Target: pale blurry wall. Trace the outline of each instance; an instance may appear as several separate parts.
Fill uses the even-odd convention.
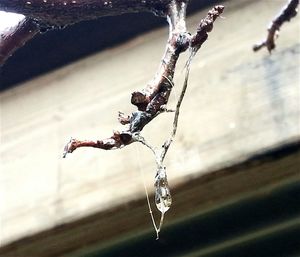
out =
[[[71,136],[81,139],[101,139],[110,136],[113,129],[118,129],[117,111],[128,113],[135,109],[130,104],[130,95],[134,90],[143,88],[155,72],[162,55],[167,37],[167,27],[140,36],[120,46],[104,51],[1,93],[1,172],[0,176],[1,196],[1,244],[98,211],[103,210],[127,201],[145,197],[139,171],[144,170],[147,187],[152,188],[155,167],[152,156],[148,150],[137,144],[131,145],[121,150],[107,152],[95,149],[79,149],[65,159],[61,159],[64,146]],[[245,1],[226,2],[225,19],[218,20],[209,38],[193,62],[188,91],[182,107],[176,139],[169,152],[166,163],[172,187],[183,180],[209,172],[213,168],[231,164],[275,145],[299,139],[299,106],[300,98],[298,69],[300,65],[299,16],[282,27],[276,51],[270,56],[265,49],[255,54],[251,50],[251,45],[266,36],[266,26],[286,1]],[[146,127],[143,135],[153,144],[160,145],[171,130],[172,114],[163,114]],[[183,65],[187,57],[183,55],[177,69],[176,84],[170,105],[174,104],[183,80]],[[188,26],[192,31],[206,11],[190,16]]]

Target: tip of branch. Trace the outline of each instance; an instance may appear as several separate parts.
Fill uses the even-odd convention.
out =
[[[274,43],[262,42],[263,43],[255,44],[252,48],[254,52],[256,52],[260,50],[261,48],[266,47],[270,55],[271,54],[273,53],[271,52],[275,49],[275,45]]]
[[[255,44],[254,46],[253,44],[252,50],[255,52],[259,51],[264,45],[265,44]]]
[[[73,146],[74,140],[75,139],[71,138],[64,148],[64,150],[62,158],[66,158],[66,157],[68,153],[72,153],[73,151]]]
[[[213,7],[221,13],[224,11],[225,7],[226,6],[220,5],[215,5],[217,6]]]

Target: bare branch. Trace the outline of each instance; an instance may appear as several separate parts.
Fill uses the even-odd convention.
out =
[[[275,40],[278,36],[280,28],[284,22],[288,22],[291,19],[297,15],[297,9],[299,2],[299,0],[289,0],[286,6],[282,9],[280,13],[271,23],[268,29],[268,31],[267,38],[263,41],[253,46],[253,50],[256,51],[260,50],[262,47],[266,47],[270,53],[276,47]]]
[[[76,149],[80,147],[93,147],[108,150],[121,148],[136,141],[140,141],[136,135],[140,133],[144,127],[164,109],[168,101],[173,85],[173,78],[177,61],[180,54],[190,48],[199,48],[207,38],[207,33],[211,31],[212,27],[212,22],[223,12],[224,6],[216,6],[210,11],[205,19],[201,20],[197,34],[192,36],[186,31],[185,18],[186,2],[173,0],[168,9],[169,33],[169,37],[163,58],[158,70],[153,80],[148,84],[144,90],[132,93],[131,103],[137,106],[138,110],[134,112],[129,116],[124,115],[123,113],[119,114],[119,119],[122,124],[127,124],[128,127],[125,131],[115,132],[111,138],[99,141],[84,141],[73,139],[66,145],[64,156],[65,157],[67,153],[71,153]],[[175,115],[174,128],[177,127],[177,123],[180,105],[183,98],[184,92],[177,106]],[[177,129],[173,129],[173,137],[174,137]],[[187,77],[185,83],[187,85]]]
[[[58,26],[65,26],[85,20],[95,19],[104,16],[113,16],[125,13],[140,12],[153,12],[159,15],[165,16],[167,8],[172,0],[126,0],[1,0],[0,5],[0,9],[9,12],[19,13],[31,18],[42,24]]]
[[[169,6],[172,0],[93,0],[0,0],[0,11],[4,11],[14,13],[22,14],[27,18],[17,27],[12,27],[9,31],[5,31],[1,33],[0,58],[0,65],[4,63],[12,53],[20,47],[27,41],[33,37],[39,30],[43,32],[53,28],[62,28],[71,24],[87,20],[96,19],[103,16],[113,16],[126,13],[141,12],[151,12],[157,15],[163,16],[167,16]],[[189,0],[181,1],[179,2],[186,2]]]
[[[30,19],[24,17],[23,19],[13,26],[10,27],[1,33],[0,38],[0,66],[19,48],[23,46],[26,42],[34,37],[39,31],[37,24]]]

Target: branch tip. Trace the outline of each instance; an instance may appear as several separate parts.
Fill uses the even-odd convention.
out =
[[[266,39],[259,43],[255,44],[252,48],[254,52],[258,51],[265,46],[270,54],[274,50],[276,46],[275,41],[278,37],[279,35],[279,31],[281,27],[284,22],[288,22],[294,17],[297,15],[297,9],[299,2],[299,0],[289,0],[288,2],[280,12],[278,16],[272,21],[268,29],[268,31]]]

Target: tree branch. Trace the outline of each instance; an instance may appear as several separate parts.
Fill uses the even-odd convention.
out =
[[[278,36],[280,28],[284,22],[290,21],[290,19],[291,19],[297,15],[297,9],[299,2],[299,0],[289,0],[286,6],[282,9],[280,13],[271,23],[268,29],[268,31],[267,38],[263,41],[253,46],[253,50],[256,51],[260,50],[262,47],[266,47],[270,53],[276,47],[275,40]]]
[[[86,0],[0,0],[0,10],[3,11],[22,14],[27,18],[17,26],[13,26],[8,30],[1,32],[0,59],[0,66],[20,47],[40,31],[44,32],[52,28],[62,28],[69,25],[86,20],[96,19],[103,16],[113,16],[126,13],[139,12],[152,12],[157,15],[163,16],[167,16],[168,10],[172,0]],[[182,2],[187,2],[187,0],[181,1]]]
[[[65,26],[85,20],[95,19],[104,16],[113,16],[125,13],[140,12],[153,12],[159,15],[166,16],[166,11],[172,0],[94,0],[1,0],[0,5],[0,9],[9,12],[19,13],[36,20],[38,23],[53,26]]]
[[[84,141],[73,139],[66,145],[63,157],[66,157],[67,153],[71,153],[76,149],[80,147],[93,147],[108,150],[121,148],[136,141],[140,141],[137,136],[150,121],[163,111],[163,109],[167,103],[173,86],[172,80],[174,75],[175,67],[180,54],[189,48],[194,49],[199,49],[208,36],[207,34],[212,30],[212,25],[215,20],[223,12],[224,6],[216,6],[208,13],[207,17],[200,22],[199,27],[195,35],[191,36],[186,30],[185,19],[186,2],[173,0],[168,9],[168,13],[167,17],[169,22],[169,37],[163,58],[158,70],[153,80],[148,84],[144,90],[132,93],[131,103],[139,107],[137,111],[133,112],[130,116],[126,116],[121,113],[118,118],[122,125],[127,124],[128,128],[123,131],[114,132],[113,136],[105,140],[91,141]],[[178,120],[178,112],[176,114]]]
[[[0,66],[5,63],[5,62],[18,48],[22,47],[25,43],[31,39],[39,32],[39,28],[36,23],[31,20],[32,19],[26,18],[24,17],[23,19],[16,24],[8,28],[0,34]]]
[[[187,86],[189,71],[189,66],[191,59],[206,40],[213,27],[213,22],[220,16],[224,9],[221,5],[215,6],[200,23],[195,34],[191,35],[186,28],[186,9],[188,0],[138,0],[116,0],[112,1],[94,0],[51,0],[51,3],[46,0],[30,0],[26,1],[16,0],[1,0],[0,9],[4,7],[8,11],[19,12],[27,16],[15,27],[10,27],[12,37],[2,36],[0,61],[4,62],[10,54],[38,32],[41,27],[47,27],[48,25],[63,26],[80,21],[106,15],[114,15],[126,12],[143,11],[151,11],[167,17],[169,25],[169,36],[164,54],[158,70],[153,79],[143,90],[132,93],[131,102],[138,110],[127,116],[119,111],[119,122],[127,127],[124,131],[115,131],[110,138],[95,141],[71,139],[65,147],[63,157],[81,147],[92,147],[106,150],[119,149],[134,142],[140,142],[150,148],[154,154],[157,166],[157,172],[155,178],[155,203],[161,214],[160,222],[157,228],[151,208],[147,192],[146,194],[150,213],[158,238],[163,222],[165,212],[170,208],[172,201],[167,179],[166,169],[163,164],[165,156],[176,134],[180,108]],[[177,104],[174,117],[172,133],[159,150],[155,149],[144,140],[140,133],[149,122],[161,113],[167,111],[166,106],[172,89],[174,85],[173,80],[177,61],[181,53],[188,49],[192,51],[188,62],[183,89]]]
[[[64,26],[84,20],[92,19],[107,15],[114,15],[131,12],[151,11],[159,15],[166,16],[169,23],[169,36],[165,52],[158,70],[152,81],[148,84],[144,90],[132,93],[131,103],[137,106],[138,110],[127,116],[120,113],[119,118],[120,123],[129,127],[125,130],[120,132],[115,132],[109,139],[94,141],[81,141],[73,139],[67,144],[64,155],[71,152],[80,147],[94,147],[108,150],[120,148],[135,141],[133,135],[142,131],[143,127],[164,110],[173,86],[172,80],[174,75],[176,64],[180,54],[190,48],[195,52],[207,38],[207,33],[212,30],[212,24],[215,20],[223,11],[224,6],[216,6],[210,11],[205,19],[201,20],[197,33],[193,36],[187,32],[185,23],[187,0],[112,0],[110,1],[102,0],[1,0],[0,5],[0,10],[24,14],[26,17],[17,25],[12,27],[7,31],[1,35],[0,48],[0,64],[3,64],[8,57],[17,49],[36,34],[42,28],[49,26]]]

